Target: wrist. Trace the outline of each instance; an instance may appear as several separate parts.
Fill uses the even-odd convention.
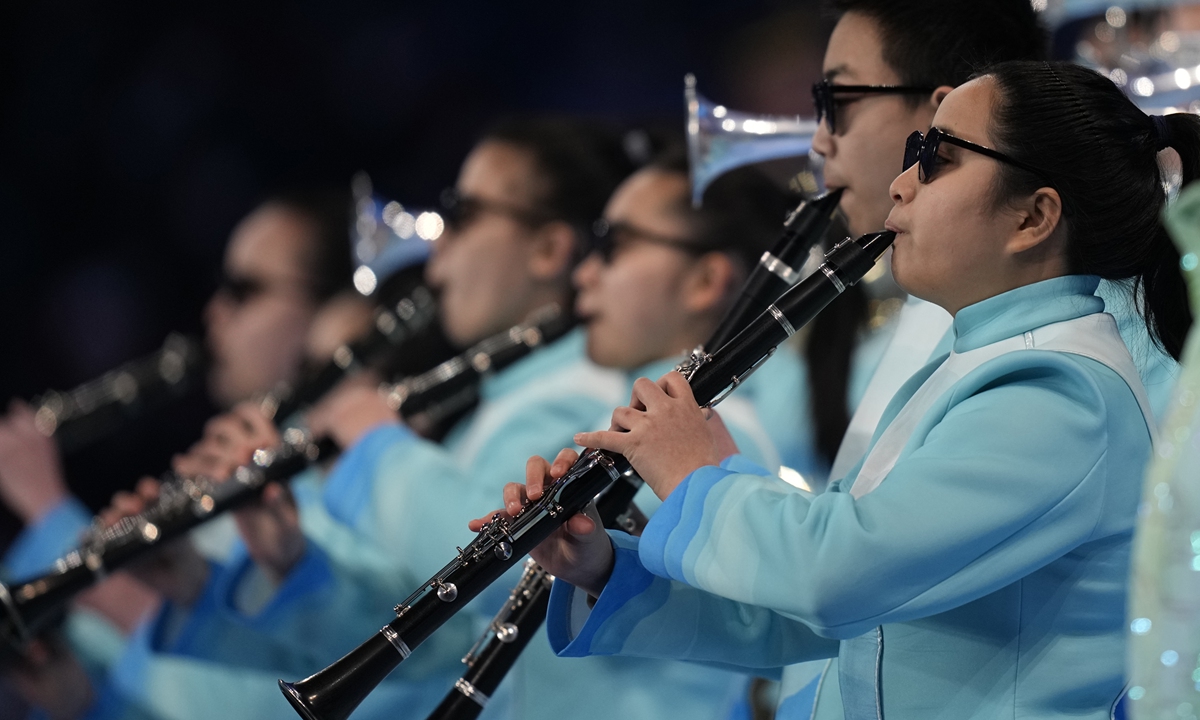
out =
[[[211,573],[211,569],[207,561],[195,551],[186,554],[181,562],[179,575],[174,586],[163,593],[166,598],[178,607],[191,607],[201,596],[208,582]]]
[[[604,560],[598,564],[599,571],[593,574],[583,583],[578,586],[589,596],[589,603],[594,605],[595,599],[602,594],[610,579],[615,565],[615,551],[611,541],[605,532],[606,547],[606,554]]]
[[[29,498],[26,502],[14,503],[13,510],[27,526],[39,522],[69,499],[69,495],[62,489],[55,487],[37,497]]]
[[[300,562],[304,554],[304,549],[302,545],[299,550],[282,557],[272,559],[272,561],[260,564],[264,573],[271,582],[277,585],[281,584],[292,572]]]

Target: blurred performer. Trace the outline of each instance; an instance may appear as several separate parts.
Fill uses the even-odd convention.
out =
[[[349,198],[336,193],[304,191],[276,195],[264,202],[235,228],[227,249],[221,283],[205,310],[207,337],[213,361],[208,387],[215,402],[225,407],[294,380],[305,358],[304,348],[309,328],[322,304],[350,282],[350,261],[346,238]],[[45,570],[52,561],[74,547],[81,531],[92,521],[90,511],[68,493],[54,441],[37,433],[29,407],[17,401],[0,423],[0,496],[27,524],[5,558],[5,569],[10,577],[29,577]],[[80,602],[107,620],[102,622],[92,613],[71,613],[67,624],[68,636],[88,669],[98,672],[120,652],[121,640],[113,629],[130,632],[157,601],[157,595],[126,573],[119,573],[81,596]],[[23,684],[37,695],[37,668],[69,668],[74,660],[48,650],[64,650],[67,645],[52,643],[34,654]],[[56,703],[72,704],[73,693],[60,688],[40,693]],[[207,533],[213,553],[223,553],[227,543],[219,530]],[[201,569],[207,564],[197,556],[190,566]]]
[[[624,380],[585,361],[583,331],[577,330],[483,380],[480,405],[453,428],[442,445],[422,439],[401,422],[372,384],[346,383],[308,415],[314,434],[328,434],[346,449],[321,489],[308,498],[298,491],[298,508],[267,498],[258,513],[241,513],[245,549],[207,583],[179,632],[182,644],[157,648],[254,670],[267,666],[264,651],[274,654],[276,673],[254,688],[255,695],[272,694],[276,705],[255,711],[283,718],[293,714],[274,686],[279,675],[307,674],[339,657],[389,619],[391,605],[431,572],[430,567],[462,540],[461,522],[502,486],[523,454],[547,449],[579,429],[593,427],[624,394]],[[440,295],[441,320],[450,339],[463,349],[516,325],[551,303],[569,314],[573,299],[569,275],[586,246],[585,232],[630,166],[616,137],[570,120],[531,119],[506,123],[490,131],[465,160],[457,187],[446,194],[448,226],[438,241],[426,274]],[[464,616],[464,624],[453,628],[398,672],[357,712],[393,715],[399,706],[416,717],[432,709],[462,671],[459,659],[478,629]],[[226,435],[240,437],[238,449],[212,443],[195,451],[230,457],[228,468],[246,459],[253,449],[276,441],[259,432],[260,422],[247,417],[239,429],[231,424]],[[240,649],[249,637],[257,647]]]
[[[217,404],[225,408],[295,378],[301,366],[307,329],[320,304],[349,283],[350,265],[346,237],[348,198],[306,192],[278,195],[266,201],[237,225],[228,244],[220,286],[206,307],[204,316],[212,363],[209,381],[209,393]],[[5,559],[6,569],[14,576],[34,575],[47,563],[73,547],[78,529],[90,522],[90,513],[68,493],[52,438],[44,438],[35,430],[31,409],[19,401],[13,401],[8,415],[0,421],[0,497],[28,525]]]

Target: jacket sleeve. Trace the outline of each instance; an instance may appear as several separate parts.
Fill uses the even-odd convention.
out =
[[[638,545],[642,564],[654,575],[798,619],[826,638],[851,638],[885,622],[901,622],[942,612],[1004,587],[1092,538],[1101,526],[1111,463],[1135,469],[1145,457],[1118,459],[1109,456],[1110,423],[1140,423],[1149,450],[1149,437],[1131,394],[1115,374],[1083,371],[1081,361],[1057,357],[1021,365],[967,377],[926,415],[884,483],[857,500],[837,484],[816,498],[799,492],[772,478],[731,467],[700,467],[675,490],[651,520]],[[1134,503],[1120,522],[1131,528]],[[1109,401],[1120,404],[1110,413]]]
[[[839,642],[817,636],[803,624],[766,609],[732,601],[681,583],[653,575],[640,562],[637,539],[618,532],[610,532],[616,554],[612,576],[593,608],[588,605],[586,594],[563,582],[554,582],[547,621],[548,634],[552,647],[560,656],[617,655],[686,660],[743,672],[749,669],[771,672],[784,665],[836,655]]]

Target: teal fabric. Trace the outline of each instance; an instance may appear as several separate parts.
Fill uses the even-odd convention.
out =
[[[1131,537],[1138,500],[1138,479],[1150,450],[1150,434],[1130,388],[1111,369],[1082,356],[1033,350],[996,357],[963,378],[925,415],[881,487],[857,500],[847,492],[858,469],[817,497],[797,492],[765,473],[731,463],[697,470],[668,498],[637,544],[637,553],[620,553],[613,581],[582,624],[570,588],[556,585],[550,624],[560,652],[569,655],[614,654],[683,658],[757,668],[776,667],[838,654],[850,640],[882,628],[881,695],[884,716],[892,720],[943,718],[1106,718],[1124,683],[1124,607]],[[961,311],[954,321],[954,348],[959,352],[1100,309],[1096,278],[1075,276],[1050,280],[996,296]],[[838,670],[822,681],[815,717],[844,718]],[[941,361],[938,357],[904,385],[885,413],[875,438]],[[625,573],[652,575],[643,591],[624,579]]]
[[[41,574],[49,570],[56,560],[78,547],[80,535],[91,526],[92,515],[80,501],[69,496],[35,522],[24,527],[5,553],[3,565],[6,578],[13,580],[24,580]]]
[[[1179,364],[1165,352],[1151,337],[1142,317],[1137,313],[1136,304],[1129,282],[1101,281],[1095,293],[1105,301],[1104,311],[1114,316],[1120,333],[1135,362],[1156,418],[1162,420],[1170,401],[1171,391],[1179,374]]]

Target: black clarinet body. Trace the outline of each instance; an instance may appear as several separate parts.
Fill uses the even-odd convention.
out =
[[[469,667],[434,711],[428,716],[428,720],[473,720],[478,717],[502,681],[545,620],[553,577],[530,558],[521,578],[484,637],[462,660]]]
[[[54,436],[59,446],[65,453],[78,450],[112,433],[125,422],[151,411],[183,395],[191,384],[201,373],[206,363],[205,353],[199,341],[173,332],[158,350],[147,356],[124,364],[93,380],[66,391],[48,391],[33,399],[34,423],[39,432],[48,437]]]
[[[93,527],[80,547],[57,561],[53,570],[45,575],[10,585],[0,585],[0,601],[6,611],[0,636],[5,641],[2,651],[17,652],[22,645],[56,618],[75,595],[146,552],[182,535],[214,517],[256,499],[268,483],[288,480],[322,458],[333,455],[337,448],[330,440],[316,442],[304,431],[293,428],[285,431],[283,445],[278,449],[257,451],[253,463],[238,468],[228,481],[217,482],[203,478],[171,476],[163,482],[159,499],[144,512],[123,518],[110,528]]]
[[[783,233],[772,249],[764,254],[749,276],[738,299],[724,317],[704,347],[711,351],[720,348],[785,292],[801,279],[800,272],[810,253],[829,229],[843,193],[842,188],[802,203],[791,213],[785,222]]]
[[[301,716],[310,720],[341,720],[349,716],[362,700],[408,655],[460,609],[609,486],[637,475],[627,459],[617,454],[589,448],[564,477],[549,486],[540,500],[530,503],[513,519],[495,516],[451,562],[396,608],[397,618],[342,659],[310,677],[292,684],[280,680],[281,691]],[[829,252],[820,268],[787,292],[724,346],[710,354],[697,352],[681,369],[701,407],[716,405],[772,354],[775,348],[867,273],[895,238],[894,234],[886,231],[840,242]]]
[[[482,341],[465,352],[442,363],[427,372],[383,388],[390,407],[407,419],[425,415],[426,422],[440,420],[474,400],[474,391],[483,377],[520,359],[533,350],[561,338],[574,326],[574,318],[554,303],[536,310],[526,322]]]
[[[513,589],[508,600],[490,624],[487,631],[463,659],[468,669],[426,720],[473,720],[478,717],[495,691],[517,661],[530,640],[545,620],[553,578],[532,559],[528,559],[521,579]],[[607,528],[631,530],[628,513],[634,497],[644,483],[636,476],[626,476],[624,482],[613,483],[594,499],[602,524]]]
[[[450,353],[437,325],[437,306],[431,291],[422,284],[416,284],[398,300],[392,302],[384,301],[374,312],[372,327],[366,336],[336,349],[331,360],[313,372],[295,388],[283,387],[270,394],[262,403],[264,411],[279,423],[316,402],[348,375],[365,367],[389,363],[392,356],[409,349],[415,344],[427,344],[436,346],[435,352],[441,351],[439,361]]]

